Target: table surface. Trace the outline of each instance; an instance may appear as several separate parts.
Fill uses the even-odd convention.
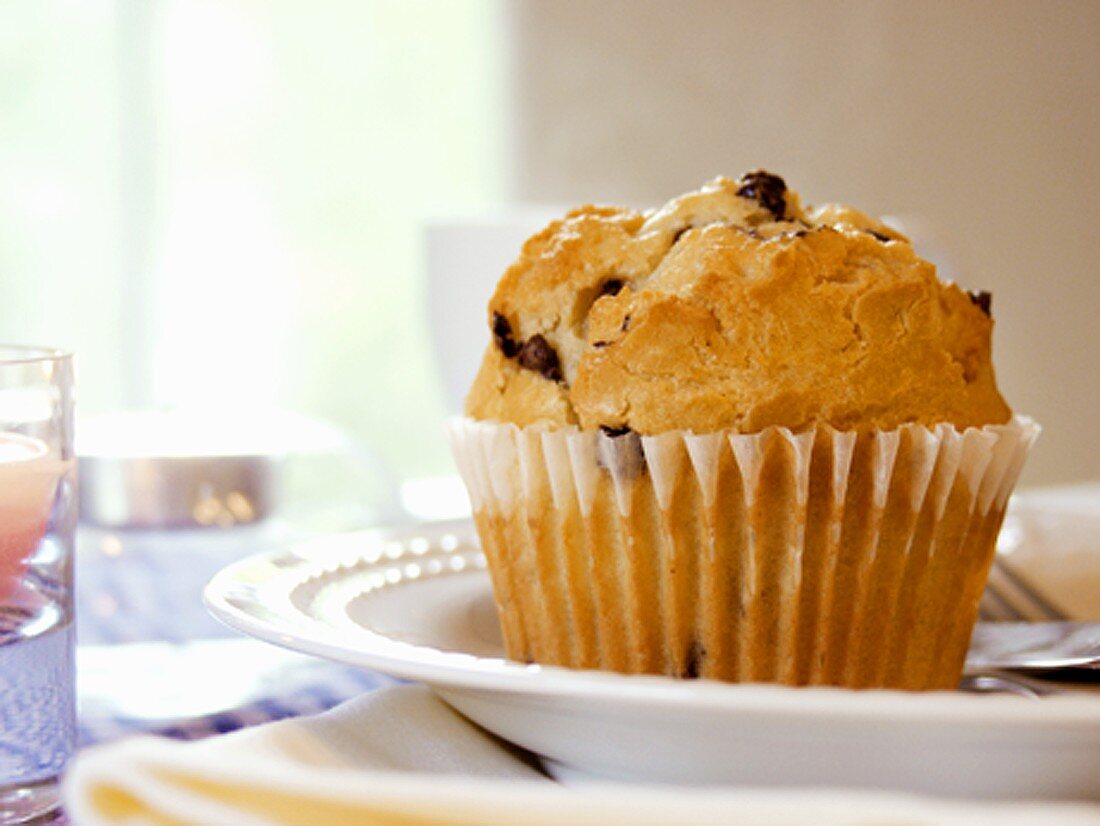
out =
[[[111,532],[82,527],[77,535],[76,594],[79,725],[81,747],[143,732],[183,739],[195,739],[264,722],[323,711],[361,693],[394,682],[391,678],[348,666],[313,659],[247,638],[213,620],[202,604],[202,590],[209,579],[224,566],[244,556],[273,548],[288,541],[284,533],[257,528],[163,532]]]

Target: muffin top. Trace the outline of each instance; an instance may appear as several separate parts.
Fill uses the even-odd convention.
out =
[[[650,212],[590,205],[576,209],[531,238],[500,281],[489,305],[490,343],[466,403],[466,414],[477,419],[653,434],[671,430],[753,432],[775,425],[800,430],[822,423],[842,429],[891,429],[905,423],[950,423],[959,428],[1006,422],[1012,413],[997,389],[992,364],[989,293],[970,293],[937,279],[934,266],[916,255],[904,235],[851,208],[832,204],[807,210],[779,176],[757,170],[734,181],[721,177]]]

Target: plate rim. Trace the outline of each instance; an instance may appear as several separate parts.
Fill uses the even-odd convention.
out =
[[[686,681],[658,675],[634,675],[511,662],[499,657],[484,657],[398,641],[366,628],[337,628],[298,612],[307,623],[294,625],[257,600],[251,603],[260,610],[254,614],[239,605],[278,577],[304,574],[337,576],[357,563],[398,563],[401,557],[367,560],[366,546],[411,542],[415,538],[448,534],[473,535],[473,520],[452,521],[354,532],[318,538],[286,548],[265,551],[242,558],[220,569],[203,590],[203,604],[221,623],[255,638],[302,653],[419,682],[447,691],[469,691],[649,705],[673,711],[690,707],[692,711],[778,713],[788,718],[884,720],[897,724],[959,723],[1011,725],[1014,730],[1063,726],[1078,734],[1100,734],[1100,696],[1060,695],[1036,700],[1022,697],[949,691],[909,692],[892,689],[848,689],[836,687],[794,687],[760,683],[727,683],[705,679]],[[337,555],[326,544],[348,544],[361,537],[365,551]],[[242,579],[242,574],[267,564],[273,572],[268,580]],[[290,565],[285,564],[289,556],[298,560]],[[450,576],[470,575],[469,569]],[[415,581],[401,587],[417,587]]]

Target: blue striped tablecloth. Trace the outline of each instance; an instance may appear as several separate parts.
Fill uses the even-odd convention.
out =
[[[397,682],[391,678],[353,667],[313,660],[251,640],[204,640],[183,644],[142,643],[78,648],[79,737],[81,747],[142,733],[190,740],[279,719],[321,712],[363,693]]]
[[[258,530],[116,533],[83,528],[78,532],[76,577],[79,719],[81,745],[99,743],[136,733],[153,733],[190,740],[273,720],[320,712],[359,694],[394,682],[385,676],[292,653],[247,638],[215,621],[202,605],[202,589],[220,568],[246,555],[272,549],[287,541],[268,531]]]

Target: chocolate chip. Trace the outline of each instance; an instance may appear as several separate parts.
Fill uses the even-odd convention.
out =
[[[518,355],[518,361],[521,367],[540,373],[546,379],[558,382],[563,381],[563,376],[558,355],[548,341],[541,334],[537,334],[525,342],[520,349]]]
[[[601,285],[599,293],[599,297],[606,296],[613,296],[618,294],[624,285],[623,281],[619,279],[610,279]]]
[[[700,676],[702,665],[706,655],[706,649],[697,641],[693,641],[688,650],[687,655],[683,671],[681,675],[683,679],[695,679]]]
[[[612,475],[618,479],[633,479],[646,470],[646,463],[640,435],[628,427],[619,428],[601,425],[597,448],[597,459],[599,465],[611,471]]]
[[[786,208],[785,194],[787,190],[786,184],[782,178],[762,170],[757,170],[743,175],[739,180],[740,186],[736,194],[743,197],[753,198],[763,207],[772,213],[777,220],[781,220],[785,214]]]
[[[491,328],[494,340],[505,357],[510,358],[515,356],[520,351],[520,345],[515,341],[510,323],[502,314],[494,311]]]
[[[593,347],[597,349],[602,349],[608,346],[611,343],[607,341],[596,341],[592,343]]]
[[[600,429],[603,434],[610,438],[617,438],[628,434],[631,432],[631,428],[627,427],[620,427],[600,426]]]
[[[877,240],[883,243],[888,243],[895,240],[884,234],[867,228],[866,232],[872,236]]]
[[[990,292],[984,291],[978,291],[976,292],[968,292],[968,296],[972,302],[980,308],[987,316],[991,317],[991,304],[992,296]]]
[[[626,314],[623,319],[620,326],[620,332],[626,332],[629,328],[631,318],[630,314]]]

